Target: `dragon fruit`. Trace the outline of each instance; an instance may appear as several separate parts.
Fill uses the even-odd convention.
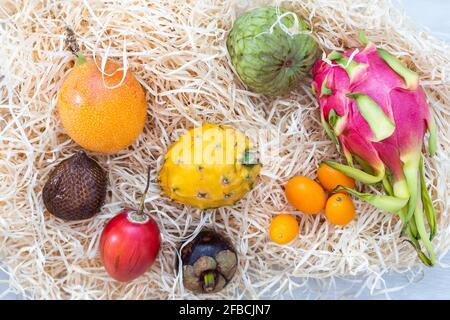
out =
[[[423,170],[422,148],[424,135],[429,130],[429,139],[428,148],[432,156],[436,150],[436,127],[423,89],[419,86],[418,75],[403,65],[396,57],[384,50],[378,48],[361,33],[360,40],[366,47],[350,50],[342,54],[334,51],[325,59],[321,59],[315,63],[313,70],[313,91],[320,104],[322,125],[332,140],[341,147],[347,161],[347,165],[325,160],[328,165],[365,184],[380,184],[385,190],[386,195],[378,195],[363,193],[341,186],[337,189],[345,189],[354,196],[370,203],[377,208],[398,214],[403,224],[403,234],[408,236],[410,242],[416,249],[421,260],[428,266],[432,266],[436,260],[431,241],[436,233],[436,220],[434,210],[426,188]],[[425,221],[428,225],[428,232]]]

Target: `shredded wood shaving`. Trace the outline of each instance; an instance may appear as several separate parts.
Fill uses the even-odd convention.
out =
[[[272,99],[247,91],[232,71],[225,44],[227,35],[236,17],[249,8],[271,4],[291,9],[313,26],[313,32],[322,50],[327,52],[358,46],[357,35],[360,30],[365,30],[369,39],[393,53],[418,72],[431,104],[439,130],[439,144],[437,156],[425,159],[427,183],[438,215],[439,232],[433,243],[441,259],[450,249],[449,172],[450,65],[449,46],[420,30],[387,0],[229,1],[225,0],[95,1],[5,0],[0,7],[0,257],[2,267],[10,276],[9,291],[37,299],[94,299],[265,298],[314,298],[327,296],[344,297],[369,289],[372,294],[387,294],[399,288],[389,288],[385,281],[392,271],[405,273],[405,285],[420,278],[422,267],[413,248],[400,237],[401,224],[396,217],[356,200],[358,218],[346,227],[332,227],[323,217],[302,215],[287,204],[282,187],[291,176],[299,174],[314,178],[318,163],[326,158],[344,161],[320,125],[319,108],[310,90],[310,79],[305,79],[289,96]],[[107,201],[101,212],[93,218],[83,222],[64,222],[47,213],[40,194],[50,172],[58,163],[80,149],[64,132],[57,113],[58,90],[75,60],[64,44],[66,24],[73,27],[84,56],[99,58],[101,70],[107,59],[119,62],[127,72],[133,72],[147,91],[148,119],[144,131],[134,145],[113,155],[92,154],[108,172],[109,183]],[[204,212],[177,204],[161,196],[156,179],[167,149],[185,130],[198,126],[203,122],[222,123],[274,138],[257,140],[262,150],[270,150],[270,156],[263,156],[263,170],[255,188],[235,206]],[[124,284],[112,280],[103,269],[98,252],[99,237],[106,222],[123,208],[136,206],[145,184],[146,168],[151,165],[152,183],[146,199],[146,208],[159,224],[162,234],[162,249],[156,262],[144,275],[132,282]],[[239,268],[234,279],[226,289],[216,295],[196,296],[183,288],[175,266],[178,248],[183,241],[192,239],[203,226],[212,227],[231,238],[239,254]],[[268,227],[273,215],[282,211],[300,216],[300,234],[294,242],[284,247],[268,240]],[[347,283],[345,292],[334,292],[338,281]],[[365,191],[380,192],[376,189],[365,187]]]

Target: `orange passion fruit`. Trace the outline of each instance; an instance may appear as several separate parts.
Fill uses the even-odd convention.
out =
[[[119,65],[110,61],[106,63],[103,74],[92,59],[78,59],[77,63],[64,80],[59,94],[58,109],[62,124],[71,138],[85,149],[96,152],[109,153],[116,152],[132,144],[143,130],[146,118],[146,100],[144,90],[131,71],[127,72],[122,84],[120,84],[124,75]]]

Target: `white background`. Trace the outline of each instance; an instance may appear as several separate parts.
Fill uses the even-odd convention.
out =
[[[406,11],[409,16],[418,24],[428,29],[435,35],[440,38],[450,42],[450,0],[396,0]],[[389,297],[395,299],[450,299],[450,269],[446,269],[438,267],[425,270],[422,280],[410,285],[405,289],[400,290],[396,292],[389,293]],[[407,282],[406,276],[392,274],[388,276],[386,282],[388,287],[393,288],[403,285]],[[7,276],[0,269],[0,295],[8,288],[7,283]],[[357,299],[378,299],[385,298],[385,295],[379,296],[373,295],[367,290],[360,295]],[[329,298],[349,298],[350,291],[344,295],[330,295]],[[346,287],[345,283],[337,281],[337,291]],[[14,299],[21,298],[13,294],[8,294],[3,298]],[[442,261],[450,266],[450,254]],[[297,297],[302,299],[302,296]]]

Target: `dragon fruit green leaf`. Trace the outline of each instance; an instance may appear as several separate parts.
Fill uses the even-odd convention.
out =
[[[355,156],[355,158],[358,163],[364,172],[368,173],[369,174],[374,175],[374,171],[372,167],[365,161],[359,157],[357,156]],[[383,178],[383,179],[387,178],[386,171]]]
[[[329,113],[328,120],[329,124],[334,128],[338,119],[337,119],[338,117],[335,111],[333,110],[335,109],[331,109]]]
[[[351,81],[352,80],[356,77],[357,73],[358,74],[367,67],[367,65],[359,63],[353,60],[352,61],[347,57],[343,56],[334,50],[332,53],[328,55],[328,59],[330,60],[334,60],[338,65],[345,69]]]
[[[414,218],[419,235],[424,247],[425,247],[428,253],[428,257],[432,265],[435,264],[436,260],[435,253],[432,244],[430,240],[430,237],[427,232],[426,229],[424,221],[424,216],[422,203],[420,199],[419,199],[416,204],[416,209],[415,211]]]
[[[393,196],[394,194],[393,188],[389,181],[389,178],[387,174],[383,177],[382,182],[382,184],[385,191],[388,195]]]
[[[342,146],[342,149],[348,165],[351,167],[354,167],[353,161],[353,157],[350,151],[344,146]],[[338,142],[335,143],[338,144]]]
[[[383,49],[376,49],[382,59],[398,74],[403,78],[405,82],[408,89],[415,90],[418,85],[418,75],[414,72],[406,67],[394,56],[388,52]]]
[[[360,31],[358,35],[358,37],[361,43],[367,46],[370,42],[367,37],[364,31]]]
[[[332,91],[328,88],[327,87],[326,82],[327,84],[327,80],[325,79],[322,84],[321,92],[321,96],[322,98],[325,94],[326,95],[328,96],[332,94]]]
[[[409,243],[413,246],[417,253],[420,259],[426,266],[431,267],[433,266],[433,264],[430,259],[426,256],[424,252],[422,252],[419,241],[416,239],[412,237],[410,237],[410,240],[404,240],[404,241]]]
[[[345,116],[336,116],[336,120],[333,129],[334,132],[336,136],[340,135],[345,128],[346,123],[347,121],[347,117]]]
[[[338,144],[338,142],[333,132],[326,121],[323,116],[323,114],[321,114],[321,123],[325,130],[325,131],[332,141],[336,144]]]
[[[427,126],[429,131],[428,148],[430,156],[434,156],[436,154],[437,144],[437,129],[434,117],[431,113],[430,116],[427,122]]]
[[[392,135],[395,130],[395,125],[392,120],[387,117],[384,113],[382,109],[367,95],[359,93],[353,93],[348,95],[348,97],[355,99],[358,108],[364,118],[367,122],[374,135],[376,141],[381,141],[387,138]]]
[[[418,196],[418,192],[419,174],[418,170],[420,162],[420,154],[413,153],[406,157],[400,157],[404,163],[403,170],[410,196],[410,200],[408,203],[408,209],[406,217],[407,222],[413,215],[416,208],[416,204]]]
[[[375,207],[392,213],[396,213],[408,203],[408,199],[404,199],[386,195],[377,195],[366,193],[360,193],[353,189],[343,186],[339,186],[332,191],[336,192],[342,190],[346,191],[357,198],[365,201],[369,203]]]
[[[356,180],[366,184],[374,184],[380,182],[383,178],[385,174],[384,170],[379,172],[377,175],[373,175],[365,172],[356,168],[331,161],[323,161],[324,163],[333,168],[342,172],[346,175]]]
[[[317,95],[317,92],[314,86],[315,85],[311,85],[311,91],[313,95]]]
[[[425,214],[430,230],[430,240],[432,240],[436,234],[437,229],[436,224],[436,216],[434,208],[430,197],[428,192],[427,192],[425,179],[423,167],[423,158],[421,158],[421,164],[419,168],[420,172],[421,195],[421,197]]]

